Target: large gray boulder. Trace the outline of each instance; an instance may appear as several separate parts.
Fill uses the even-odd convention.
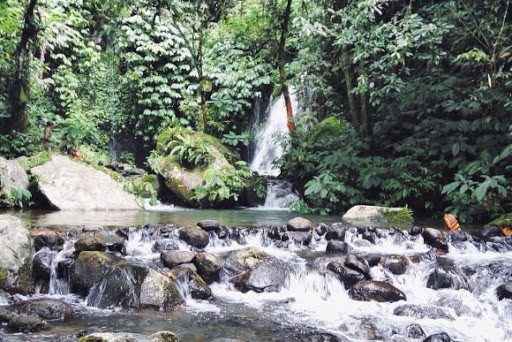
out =
[[[31,251],[30,237],[28,229],[20,219],[11,215],[0,215],[0,246],[3,246],[0,249],[0,287],[5,286],[10,286],[14,285],[17,279],[20,269],[26,262],[30,261]]]
[[[52,205],[61,210],[136,210],[140,208],[135,196],[123,190],[122,185],[114,180],[107,174],[91,167],[81,162],[73,160],[65,156],[56,155],[48,162],[42,165],[35,167],[30,171],[37,177],[39,189],[47,198]]]
[[[355,222],[367,221],[371,220],[376,221],[381,221],[391,225],[412,223],[412,215],[408,213],[408,209],[403,207],[384,207],[376,206],[358,205],[352,207],[344,214],[342,218],[344,221]]]
[[[11,196],[11,191],[15,189],[20,189],[27,190],[29,186],[29,179],[27,174],[24,169],[20,163],[14,160],[8,160],[0,156],[0,196],[9,199]]]

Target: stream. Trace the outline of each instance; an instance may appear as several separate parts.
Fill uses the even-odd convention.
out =
[[[469,241],[449,242],[449,253],[435,256],[420,234],[414,236],[403,230],[384,228],[345,227],[344,240],[351,254],[371,259],[377,254],[381,261],[370,267],[369,277],[392,284],[404,293],[408,300],[392,302],[360,301],[352,299],[342,281],[327,266],[331,261],[342,260],[347,253],[326,253],[328,242],[325,235],[313,233],[310,244],[275,238],[276,230],[294,215],[284,211],[254,210],[236,210],[224,211],[168,209],[164,211],[156,209],[152,211],[88,213],[48,212],[15,213],[34,228],[51,226],[61,231],[66,240],[63,251],[55,256],[72,253],[77,236],[66,232],[82,227],[111,227],[103,229],[113,232],[120,227],[129,232],[124,243],[125,252],[123,258],[151,264],[160,259],[160,252],[154,252],[153,246],[161,237],[147,233],[172,222],[175,226],[170,233],[180,251],[203,251],[223,258],[231,252],[252,246],[285,263],[288,269],[284,283],[274,292],[242,292],[227,279],[223,278],[210,284],[213,298],[207,300],[193,299],[186,282],[177,287],[185,302],[172,311],[145,309],[130,310],[119,308],[100,309],[88,304],[85,298],[70,293],[66,278],[53,276],[50,280],[50,294],[39,294],[34,297],[58,298],[72,304],[78,313],[71,319],[51,322],[49,329],[38,333],[9,335],[9,341],[76,341],[79,332],[85,330],[150,334],[164,329],[177,333],[181,341],[422,341],[425,337],[436,333],[445,332],[455,341],[512,341],[512,300],[507,299],[499,301],[496,295],[496,287],[512,279],[512,252],[500,252]],[[179,226],[192,225],[203,219],[216,219],[232,233],[221,237],[216,231],[209,231],[209,243],[202,249],[192,247],[180,239]],[[464,285],[435,289],[427,286],[433,271],[439,268],[462,271]],[[310,220],[317,225],[322,221],[328,227],[340,218],[309,216]],[[405,271],[394,272],[386,260],[405,260]],[[424,333],[416,336],[410,332],[418,324]],[[18,300],[26,298],[16,294]],[[405,303],[411,307],[404,309]]]

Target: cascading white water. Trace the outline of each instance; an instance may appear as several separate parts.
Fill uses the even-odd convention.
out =
[[[270,109],[265,123],[262,128],[257,131],[255,139],[255,149],[254,156],[250,164],[250,168],[261,175],[268,176],[272,176],[276,177],[280,174],[280,170],[273,166],[273,161],[282,156],[283,152],[282,147],[277,138],[281,135],[286,135],[289,133],[287,125],[287,118],[285,100],[282,94],[272,105]],[[298,109],[298,104],[295,93],[290,87],[290,94],[294,116]]]
[[[287,208],[294,202],[299,199],[299,195],[295,192],[291,183],[283,180],[269,179],[267,181],[267,194],[263,208]]]
[[[72,241],[66,241],[61,251],[59,251],[53,259],[51,264],[51,268],[49,284],[49,289],[48,293],[51,294],[61,295],[65,295],[69,294],[69,284],[67,280],[59,277],[58,270],[59,264],[68,256],[74,251],[74,246]]]

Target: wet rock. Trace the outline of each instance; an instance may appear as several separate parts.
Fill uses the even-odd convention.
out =
[[[14,316],[14,314],[9,310],[5,307],[0,307],[0,323],[6,323],[10,321]],[[1,342],[1,338],[0,340]]]
[[[70,269],[70,291],[81,295],[82,296],[87,296],[92,286],[101,280],[111,267],[112,259],[110,255],[102,252],[84,251],[79,254],[77,259]]]
[[[485,228],[481,235],[485,240],[488,240],[492,238],[492,237],[496,237],[503,236],[503,234],[500,228],[496,225],[490,225],[489,227]]]
[[[406,327],[406,335],[408,338],[412,338],[417,339],[426,337],[426,335],[422,327],[418,324],[412,324]]]
[[[362,239],[366,240],[373,244],[376,244],[377,238],[376,234],[375,233],[366,231],[362,235]]]
[[[4,288],[4,286],[17,286],[18,284],[19,276],[22,271],[22,266],[26,263],[30,262],[31,247],[28,229],[20,219],[11,215],[0,215],[0,246],[2,246],[0,249],[0,288]],[[7,246],[10,248],[5,248]]]
[[[170,278],[150,269],[146,266],[131,262],[127,262],[113,267],[103,278],[102,281],[95,286],[87,298],[88,305],[96,306],[102,308],[123,307],[127,308],[148,307],[157,307],[164,310],[170,309],[181,303],[182,299],[174,283]]]
[[[32,238],[35,251],[38,251],[45,247],[51,250],[59,251],[62,250],[63,244],[64,244],[64,240],[60,233],[56,231],[47,229],[37,229],[31,231],[30,234]]]
[[[61,300],[48,298],[44,298],[42,299],[33,299],[17,303],[11,306],[11,309],[16,312],[28,315],[35,315],[44,320],[50,321],[55,320],[64,320],[72,317],[75,315],[75,311],[73,307],[69,304]]]
[[[156,240],[151,250],[155,253],[161,252],[174,251],[179,249],[179,242],[171,238],[166,238],[162,239]]]
[[[450,242],[455,243],[459,243],[467,241],[472,241],[472,239],[471,235],[459,229],[449,232],[446,238],[447,241]]]
[[[315,229],[315,231],[318,236],[322,236],[325,235],[328,229],[328,226],[326,224],[322,223],[320,223]]]
[[[429,275],[427,282],[427,288],[438,289],[450,288],[458,290],[460,289],[464,289],[468,291],[472,291],[473,286],[472,284],[462,270],[454,267],[445,269],[441,267],[436,267],[434,271]]]
[[[364,280],[355,284],[349,291],[349,295],[352,299],[362,301],[394,302],[401,300],[406,300],[406,295],[400,290],[391,284],[382,281],[370,280]]]
[[[375,245],[364,239],[358,239],[353,242],[353,245],[358,248],[370,248]]]
[[[160,259],[165,266],[171,269],[179,265],[189,263],[191,263],[196,253],[188,251],[182,251],[176,250],[174,251],[167,251],[160,254]]]
[[[501,285],[496,288],[496,294],[499,300],[506,299],[512,299],[512,282],[508,282]]]
[[[10,200],[12,195],[11,194],[12,190],[19,189],[28,190],[29,186],[29,179],[27,173],[21,163],[16,160],[8,160],[0,156],[0,197]]]
[[[179,338],[175,333],[168,331],[161,331],[154,334],[148,336],[146,335],[130,333],[123,333],[101,332],[94,333],[81,337],[79,341],[82,342],[179,342]]]
[[[170,271],[176,281],[183,283],[185,283],[192,298],[197,299],[202,299],[204,300],[212,298],[212,291],[204,280],[194,271],[190,269],[182,268],[177,268]]]
[[[346,242],[337,240],[330,240],[327,245],[326,249],[326,253],[336,253],[345,254],[349,252],[350,248],[350,247]]]
[[[311,231],[307,232],[297,231],[294,231],[286,233],[288,236],[288,238],[296,244],[302,245],[305,246],[309,246],[312,240],[312,233]]]
[[[52,261],[56,253],[56,252],[46,249],[40,251],[34,255],[32,262],[32,276],[36,283],[40,285],[49,282],[50,278],[52,265]]]
[[[269,257],[267,253],[261,249],[256,247],[248,247],[239,250],[228,252],[226,257],[224,259],[224,264],[221,271],[222,278],[230,278],[248,269],[253,267],[257,264],[262,260]]]
[[[334,335],[329,333],[313,333],[306,336],[300,338],[300,342],[340,342],[345,341]]]
[[[285,262],[273,257],[268,257],[258,262],[252,269],[247,270],[236,276],[231,280],[239,291],[243,292],[252,291],[260,293],[261,292],[278,292],[282,287],[284,285],[290,270],[289,266]]]
[[[338,261],[334,261],[327,264],[327,269],[333,272],[337,277],[344,285],[345,289],[348,289],[358,282],[366,279],[364,275],[359,272],[355,271],[344,266],[342,262]]]
[[[274,240],[281,240],[283,235],[286,231],[286,229],[282,226],[273,226],[275,227],[270,227],[267,234],[268,237]]]
[[[181,239],[188,243],[190,245],[197,248],[203,248],[207,246],[209,242],[209,237],[207,232],[198,227],[185,227],[180,229],[179,235]]]
[[[445,238],[446,234],[443,232],[437,229],[431,228],[424,228],[422,232],[422,236],[425,242],[426,243],[434,247],[438,247],[436,246],[441,243]]]
[[[216,220],[202,220],[197,223],[197,226],[206,231],[214,231],[218,230],[220,226],[218,221]]]
[[[426,318],[433,319],[446,319],[452,321],[456,319],[441,307],[430,305],[405,304],[399,306],[394,309],[393,314],[399,316],[405,316],[412,317],[420,319]]]
[[[340,224],[335,223],[329,227],[328,228],[324,238],[327,240],[337,240],[344,241],[346,233],[346,227]]]
[[[36,332],[41,330],[46,327],[46,322],[41,319],[35,315],[28,315],[22,314],[14,316],[8,323],[7,326],[7,331],[14,333],[19,333],[17,332],[25,333]]]
[[[83,251],[98,251],[123,252],[124,248],[124,244],[125,240],[121,237],[117,235],[95,234],[90,234],[92,235],[87,235],[79,239],[75,242],[75,253],[77,254]]]
[[[197,269],[197,273],[209,284],[213,283],[219,279],[220,270],[222,266],[223,262],[220,258],[212,254],[206,253],[198,253],[192,260]]]
[[[421,227],[417,226],[413,226],[410,230],[410,235],[412,236],[416,236],[422,234],[423,230]]]
[[[369,267],[373,267],[376,266],[381,263],[383,257],[382,254],[378,253],[370,253],[362,256],[368,263]]]
[[[406,273],[411,264],[410,260],[405,256],[387,256],[382,259],[384,259],[382,263],[383,268],[387,269],[388,270],[392,273],[396,275],[401,275]]]
[[[423,342],[451,342],[453,341],[447,333],[443,332],[442,333],[438,333],[428,336],[425,340],[424,338]]]
[[[309,231],[314,229],[314,226],[312,222],[304,218],[300,217],[297,217],[292,219],[287,222],[287,229],[290,231]]]
[[[370,272],[370,270],[368,262],[363,258],[359,256],[353,254],[349,254],[345,260],[344,264],[346,267],[351,269],[364,275],[366,279],[371,279]]]
[[[502,236],[495,236],[497,237],[493,237],[489,238],[489,240],[488,244],[491,244],[491,249],[495,250],[495,251],[503,253],[504,252],[508,252],[512,251],[512,237]]]

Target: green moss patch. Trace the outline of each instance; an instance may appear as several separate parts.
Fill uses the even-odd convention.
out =
[[[399,210],[382,210],[381,212],[384,218],[388,225],[393,226],[397,226],[401,227],[408,226],[412,225],[414,221],[413,217],[413,213],[411,209],[405,207]]]

